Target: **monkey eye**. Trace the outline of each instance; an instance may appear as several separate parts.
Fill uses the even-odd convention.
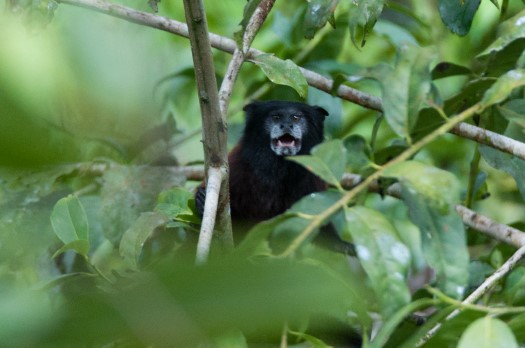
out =
[[[301,118],[301,116],[299,115],[292,115],[293,120],[296,121],[300,120]]]
[[[280,115],[276,114],[272,115],[273,120],[277,120],[276,121],[280,119]]]

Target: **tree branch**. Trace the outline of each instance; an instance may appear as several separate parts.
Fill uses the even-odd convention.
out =
[[[481,144],[490,146],[506,153],[514,155],[519,158],[525,160],[525,144],[510,138],[488,130],[465,123],[461,123],[452,129],[450,132],[456,135],[473,140]]]
[[[464,206],[456,205],[456,210],[461,217],[464,223],[475,230],[482,232],[498,240],[518,248],[525,246],[525,233],[512,227],[502,224],[496,222],[487,217],[480,215]]]
[[[101,0],[57,0],[57,2],[81,7],[123,19],[130,22],[162,30],[177,35],[188,38],[189,36],[186,24],[164,17],[135,10],[131,8]],[[515,155],[520,158],[525,159],[524,145],[512,139],[480,128],[472,125],[462,123],[453,128],[450,132],[459,136],[473,140],[492,147],[504,152]],[[382,111],[382,99],[341,84],[335,94],[341,98],[372,110]],[[310,70],[300,67],[301,71],[311,86],[328,93],[332,93],[333,80],[327,78]],[[237,47],[235,41],[212,33],[208,33],[212,47],[233,54]],[[251,58],[265,52],[250,48],[244,58]],[[492,137],[494,133],[498,138]]]
[[[222,176],[220,172],[227,173],[228,164],[227,159],[227,123],[220,110],[216,79],[212,56],[205,10],[202,0],[184,0],[185,15],[188,26],[197,87],[202,118],[203,130],[203,142],[205,158],[205,164],[208,169],[208,173],[214,174],[213,181],[213,186],[208,186],[206,191],[211,197],[207,196],[205,206],[208,210],[208,214],[204,215],[199,238],[197,258],[197,262],[203,262],[207,259],[215,223],[215,218],[219,215],[221,226],[226,228],[218,231],[219,238],[227,249],[233,247],[233,238],[229,213],[229,191],[227,183],[227,175]]]

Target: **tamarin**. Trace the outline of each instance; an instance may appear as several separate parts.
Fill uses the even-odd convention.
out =
[[[233,218],[243,218],[257,220],[268,219],[282,213],[303,197],[311,193],[326,190],[326,183],[303,167],[292,161],[286,160],[286,156],[302,155],[309,154],[312,148],[323,141],[324,121],[328,113],[325,109],[298,102],[280,101],[256,101],[245,106],[246,119],[244,132],[239,142],[229,155],[229,178],[231,213]],[[205,187],[201,186],[197,189],[195,198],[197,210],[202,216],[205,199]]]

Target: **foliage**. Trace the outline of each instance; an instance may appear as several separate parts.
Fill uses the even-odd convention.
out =
[[[165,346],[280,344],[315,346],[358,344],[373,347],[415,346],[440,321],[444,325],[424,346],[517,346],[525,343],[525,267],[519,264],[476,305],[461,305],[461,301],[512,255],[512,247],[466,228],[454,207],[460,203],[500,222],[522,227],[525,193],[524,158],[497,149],[492,139],[478,146],[470,138],[443,134],[462,118],[472,124],[524,142],[525,6],[521,1],[467,1],[299,0],[277,1],[254,43],[263,52],[244,64],[233,94],[229,115],[231,143],[235,143],[242,125],[241,107],[250,99],[284,99],[305,101],[328,109],[327,139],[308,155],[291,158],[331,184],[330,190],[305,197],[284,214],[253,226],[234,226],[241,241],[230,255],[215,249],[206,265],[194,266],[195,244],[200,220],[195,211],[192,190],[199,182],[189,180],[180,166],[202,162],[200,123],[189,42],[71,5],[77,2],[5,0],[6,10],[0,17],[0,41],[5,42],[0,58],[0,337],[5,346],[92,345]],[[237,0],[206,2],[210,31],[229,37],[243,33],[259,1],[248,1],[244,13]],[[382,97],[383,114],[333,97],[341,85]],[[143,0],[137,9],[184,21],[182,3]],[[317,72],[335,81],[326,93],[310,88],[301,67]],[[345,171],[380,179],[371,185],[344,186]],[[226,53],[214,52],[216,70],[220,81],[230,59]],[[433,314],[420,326],[414,313],[430,309]],[[460,316],[444,320],[456,308],[463,308]]]

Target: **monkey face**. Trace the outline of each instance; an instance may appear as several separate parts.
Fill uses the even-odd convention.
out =
[[[256,160],[263,154],[281,156],[305,155],[309,153],[312,147],[322,142],[323,138],[323,122],[328,113],[323,108],[298,102],[280,101],[257,101],[249,104],[244,107],[246,114],[246,123],[244,133],[239,145],[251,161]]]
[[[301,149],[303,136],[307,133],[308,125],[304,115],[301,110],[294,108],[285,108],[287,109],[276,110],[272,111],[265,121],[265,129],[270,136],[270,146],[272,151],[279,156],[292,156],[298,154]]]

